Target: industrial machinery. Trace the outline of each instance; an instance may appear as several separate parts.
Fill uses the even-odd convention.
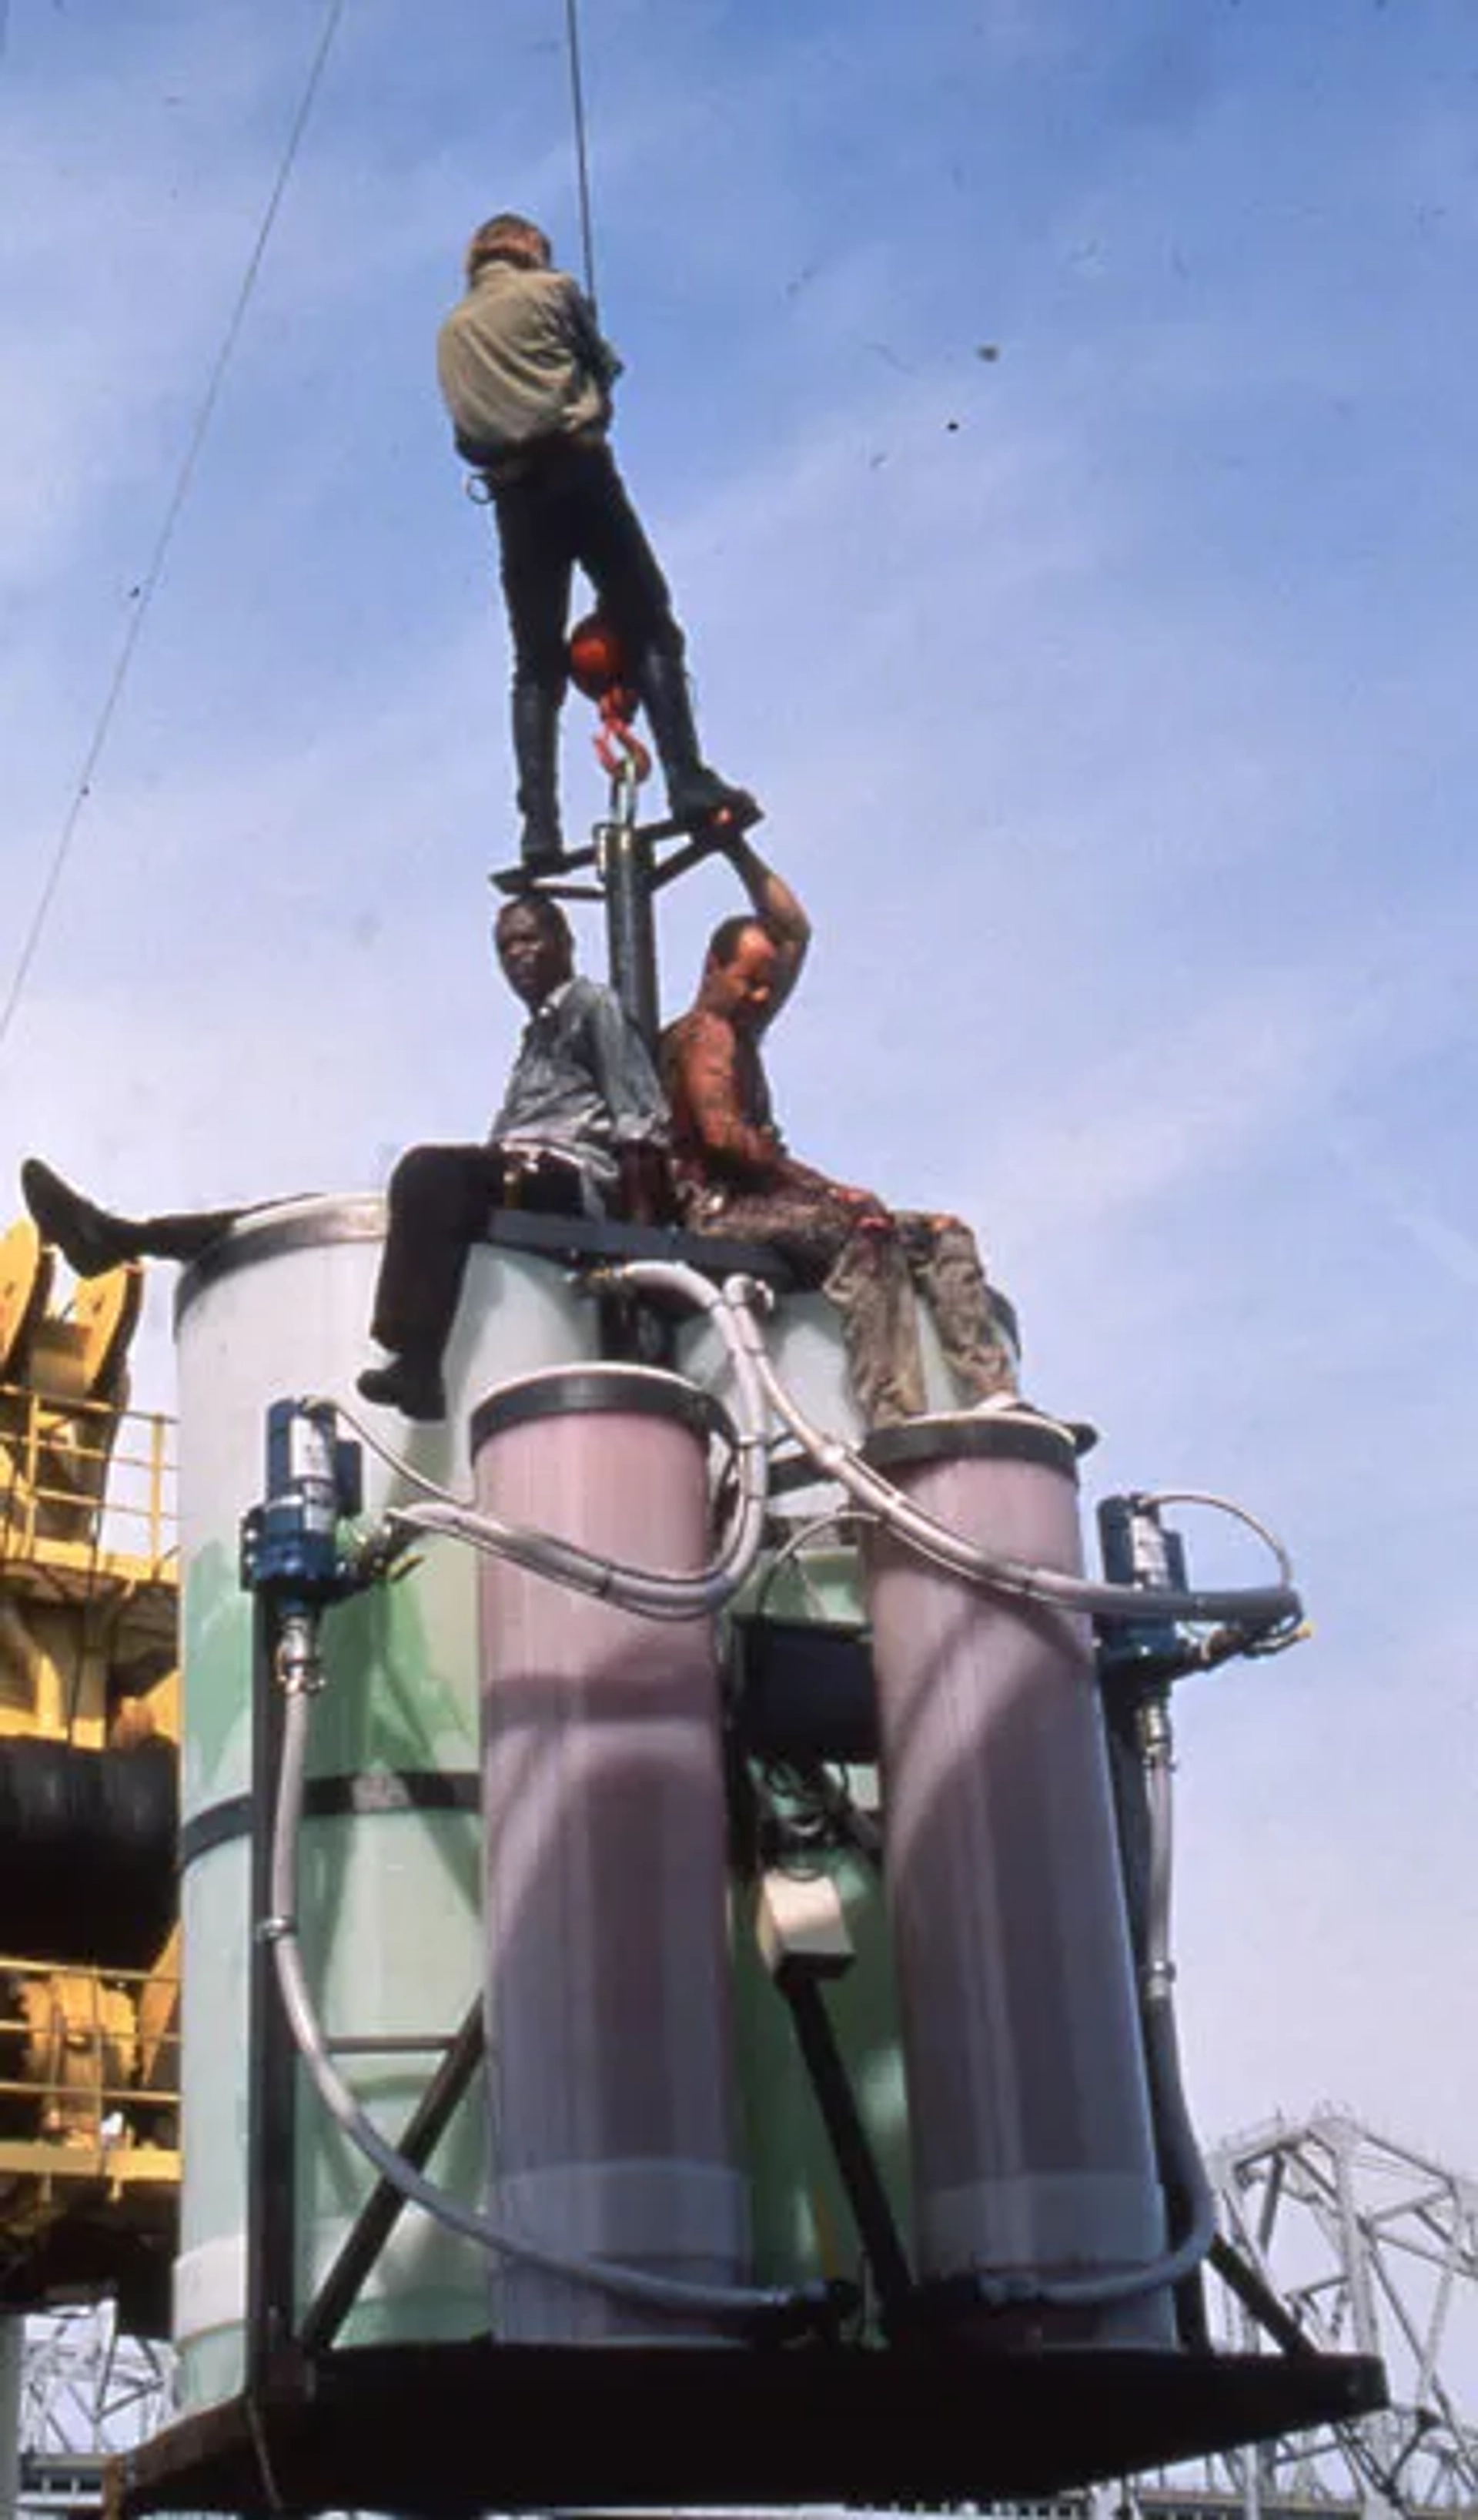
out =
[[[1372,2355],[1213,2352],[1200,2294],[1213,2208],[1180,2092],[1168,1940],[1170,1700],[1181,1673],[1292,1642],[1302,1611],[1281,1552],[1264,1588],[1208,1593],[1189,1582],[1163,1499],[1111,1499],[1100,1511],[1104,1580],[1082,1572],[1076,1430],[1024,1408],[933,1415],[866,1439],[850,1409],[834,1317],[764,1252],[648,1226],[500,1211],[473,1255],[447,1371],[450,1417],[385,1448],[351,1405],[383,1219],[369,1197],[298,1200],[245,1216],[185,1274],[177,1302],[187,1716],[182,1809],[184,2188],[174,2308],[186,2414],[114,2467],[113,2509],[473,2511],[561,2505],[941,2501],[1035,2496],[1364,2412],[1383,2401]],[[617,984],[650,1017],[650,898],[669,827],[640,828],[628,772],[596,846]],[[1239,2298],[1281,2345],[1288,2326],[1255,2268],[1238,2262]]]
[[[0,1238],[0,2312],[11,2318],[91,2289],[113,2292],[124,2323],[138,2335],[167,2332],[178,2173],[178,1948],[174,1869],[178,1746],[177,1595],[170,1433],[166,1419],[128,1411],[127,1354],[141,1297],[138,1268],[115,1269],[54,1305],[51,1255],[27,1221]]]

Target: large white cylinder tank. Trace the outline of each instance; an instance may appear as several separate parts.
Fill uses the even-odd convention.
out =
[[[727,1908],[726,1817],[713,1618],[653,1621],[496,1557],[481,1561],[488,2055],[493,2217],[570,2260],[605,2258],[664,2277],[721,2285],[739,2279],[747,2253],[747,2199],[739,2158]],[[614,1365],[536,1375],[491,1398],[475,1413],[472,1437],[479,1506],[505,1522],[547,1531],[606,1560],[681,1574],[700,1571],[709,1553],[708,1445],[716,1415],[694,1386],[667,1372]],[[700,2341],[713,2334],[702,2320],[641,2308],[564,2276],[495,2262],[494,2333],[516,2342]]]
[[[319,1394],[350,1407],[430,1478],[466,1489],[468,1418],[492,1385],[596,1353],[597,1308],[572,1292],[559,1264],[505,1247],[474,1248],[447,1364],[448,1420],[417,1427],[358,1400],[354,1376],[373,1354],[367,1328],[384,1227],[381,1198],[304,1199],[252,1212],[183,1278],[177,1306],[185,1708],[182,1781],[184,1862],[183,2185],[175,2317],[187,2404],[195,2408],[236,2392],[244,2378],[249,1845],[253,1601],[238,1582],[240,1521],[263,1491],[266,1407],[281,1396]],[[348,1808],[304,1823],[300,1911],[306,1961],[331,2036],[448,2036],[474,2002],[481,1975],[478,1879],[476,1572],[470,1551],[434,1543],[417,1572],[330,1613],[324,1632],[330,1682],[315,1718],[309,1790]],[[479,2253],[408,2208],[341,2334],[346,2343],[475,2333],[487,2327],[486,2266]],[[298,2121],[299,2306],[305,2306],[343,2239],[373,2176],[301,2087]],[[349,2078],[384,2132],[398,2135],[437,2058],[404,2054],[349,2058]],[[432,2173],[475,2204],[485,2176],[479,2112],[470,2101],[431,2162]],[[372,1512],[403,1494],[389,1469],[366,1452],[366,1506]]]
[[[887,1871],[914,2161],[918,2268],[923,2279],[996,2275],[1078,2285],[1155,2264],[1166,2246],[1107,1767],[1086,1620],[983,1591],[878,1530],[866,1542],[887,1824]],[[917,1421],[872,1436],[867,1456],[939,1522],[992,1552],[1073,1575],[1082,1569],[1071,1439],[1055,1427],[958,1417]],[[1049,2340],[1145,2345],[1173,2343],[1170,2296],[1163,2286],[1107,2306],[1022,2306],[1018,2324]]]

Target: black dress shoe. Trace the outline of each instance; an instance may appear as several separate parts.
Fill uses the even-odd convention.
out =
[[[523,824],[520,842],[520,856],[522,867],[531,874],[555,870],[562,865],[564,856],[564,841],[560,826],[529,818]]]
[[[22,1164],[21,1181],[25,1203],[45,1241],[55,1244],[76,1275],[83,1279],[101,1275],[137,1256],[125,1227],[71,1187],[41,1160],[29,1157]]]
[[[406,1418],[420,1422],[433,1422],[446,1418],[445,1388],[438,1369],[399,1356],[383,1366],[369,1367],[357,1376],[357,1388],[362,1397],[374,1404],[394,1408]]]
[[[764,819],[762,809],[749,791],[731,785],[702,763],[668,776],[669,804],[673,820],[696,831],[715,823],[737,833]]]

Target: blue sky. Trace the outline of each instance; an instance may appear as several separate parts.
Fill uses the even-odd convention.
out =
[[[815,916],[814,963],[772,1046],[775,1087],[795,1147],[842,1176],[971,1215],[1023,1314],[1032,1390],[1106,1430],[1088,1484],[1229,1490],[1276,1523],[1294,1549],[1318,1633],[1297,1654],[1183,1691],[1180,1946],[1189,2081],[1207,2138],[1331,2096],[1455,2162],[1475,2165],[1475,1618],[1464,1569],[1478,1519],[1473,987],[1472,423],[1478,15],[1456,0],[586,0],[585,44],[603,320],[626,356],[617,444],[687,621],[707,748],[768,805],[763,839]],[[579,253],[560,0],[351,0],[0,1067],[0,1173],[33,1148],[121,1204],[376,1186],[405,1143],[481,1133],[515,1043],[516,1012],[488,967],[486,869],[510,856],[504,646],[486,520],[465,502],[433,383],[431,345],[475,220],[516,202]],[[7,957],[39,898],[326,20],[320,1],[11,0],[0,70],[0,638]],[[664,900],[665,991],[679,1005],[729,889],[712,869]],[[172,1396],[163,1278],[140,1354],[142,1399]],[[570,823],[600,809],[600,782],[573,717],[564,747]],[[1250,1572],[1244,1552],[1196,1526],[1200,1572]]]

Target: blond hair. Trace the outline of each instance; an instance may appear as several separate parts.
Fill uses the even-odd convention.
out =
[[[488,261],[501,260],[525,268],[548,268],[553,257],[549,239],[536,224],[517,213],[504,212],[482,223],[472,236],[467,248],[466,271],[470,282]]]

